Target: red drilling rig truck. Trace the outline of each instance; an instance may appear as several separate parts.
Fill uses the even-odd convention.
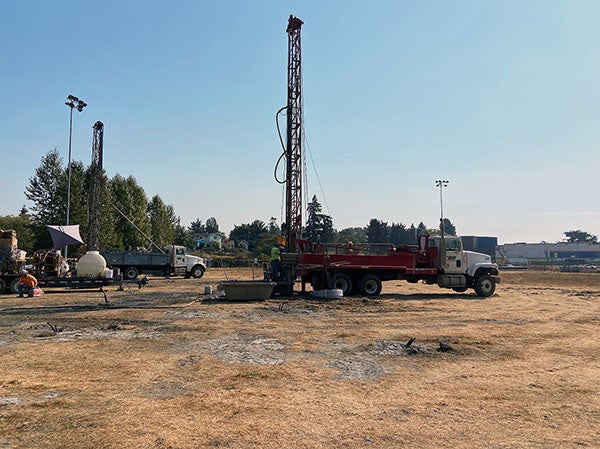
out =
[[[279,110],[277,115],[286,109],[287,119],[286,141],[281,158],[286,158],[286,178],[280,183],[285,185],[286,222],[284,239],[286,249],[281,255],[281,273],[277,280],[267,270],[265,278],[277,282],[274,294],[292,295],[294,283],[300,278],[303,292],[308,282],[314,290],[340,289],[344,295],[357,294],[376,296],[381,293],[382,281],[400,279],[415,283],[420,281],[461,292],[473,288],[478,296],[485,297],[493,295],[499,279],[498,267],[488,255],[463,250],[460,237],[444,235],[442,227],[442,236],[420,236],[417,245],[397,246],[390,244],[374,244],[354,245],[349,242],[345,244],[317,244],[301,239],[302,231],[302,153],[303,131],[302,121],[301,42],[300,34],[303,21],[290,15],[286,31],[288,35],[287,105]]]

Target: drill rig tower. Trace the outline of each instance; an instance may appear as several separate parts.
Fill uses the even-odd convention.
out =
[[[100,219],[101,209],[101,201],[103,174],[103,131],[104,127],[102,121],[97,121],[93,126],[92,158],[90,170],[90,175],[89,208],[88,239],[88,250],[99,250]]]
[[[287,26],[288,42],[288,67],[287,104],[286,181],[286,222],[287,226],[286,233],[286,252],[294,252],[298,250],[298,241],[302,233],[302,153],[301,149],[302,141],[302,99],[301,44],[301,37],[300,32],[304,21],[290,15]]]

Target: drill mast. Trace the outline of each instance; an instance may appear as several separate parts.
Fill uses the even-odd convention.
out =
[[[290,15],[287,26],[288,40],[288,76],[287,97],[286,174],[286,222],[287,226],[286,239],[286,251],[295,252],[298,248],[297,240],[302,236],[302,153],[301,149],[302,139],[302,97],[301,93],[302,83],[301,60],[301,37],[300,32],[304,21]]]
[[[97,121],[93,127],[92,158],[90,169],[90,179],[89,204],[88,243],[88,249],[93,250],[99,250],[100,219],[101,209],[101,201],[103,174],[103,131],[104,127],[102,121]]]

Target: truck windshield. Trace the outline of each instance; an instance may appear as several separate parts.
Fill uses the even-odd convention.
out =
[[[460,251],[461,249],[461,244],[460,240],[456,239],[445,239],[445,244],[447,252],[448,251]]]

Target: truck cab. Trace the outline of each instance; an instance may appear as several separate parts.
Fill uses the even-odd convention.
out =
[[[201,278],[203,276],[206,269],[206,262],[204,258],[188,254],[184,246],[172,245],[168,245],[163,248],[170,256],[172,271],[174,275],[183,275],[187,277]]]
[[[428,241],[429,247],[437,247],[439,256],[438,262],[440,271],[437,282],[440,287],[451,288],[458,292],[463,292],[472,287],[479,296],[491,296],[495,291],[495,285],[500,282],[498,266],[491,261],[491,256],[476,252],[463,250],[461,237],[457,236],[444,236],[444,248],[442,248],[441,236],[431,236]]]

